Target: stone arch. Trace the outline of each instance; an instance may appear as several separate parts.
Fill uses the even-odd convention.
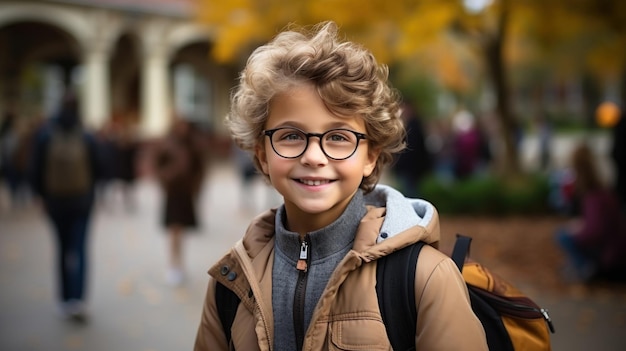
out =
[[[169,37],[168,57],[171,58],[182,48],[191,44],[211,41],[210,33],[207,28],[193,23],[185,23],[187,24],[180,25],[173,29]]]
[[[208,42],[194,42],[180,48],[177,52],[172,54],[170,61],[170,74],[172,78],[173,112],[179,117],[189,119],[203,123],[211,123],[212,117],[209,107],[212,103],[213,99],[212,92],[215,88],[211,81],[207,68],[206,61],[206,56],[209,46]]]
[[[129,123],[136,126],[139,122],[140,111],[141,101],[140,103],[141,61],[141,49],[140,38],[132,31],[125,31],[117,38],[112,47],[109,64],[111,92],[111,117],[124,120],[125,123]]]
[[[71,70],[76,66],[81,65],[81,83],[79,95],[84,122],[91,127],[99,127],[109,114],[108,88],[108,78],[106,64],[108,57],[111,43],[118,34],[122,23],[121,16],[111,11],[100,8],[83,8],[69,5],[31,2],[17,3],[0,3],[0,27],[9,25],[13,23],[34,22],[43,23],[64,32],[76,43],[71,51],[74,55],[69,65]],[[33,55],[42,50],[33,49]]]
[[[196,116],[212,130],[217,131],[224,129],[222,119],[228,109],[229,93],[238,72],[234,67],[219,65],[212,60],[209,55],[212,44],[213,33],[208,26],[202,26],[192,23],[176,27],[171,33],[169,39],[168,56],[172,66],[182,62],[188,63],[208,87],[210,95],[208,99],[209,108],[205,116]]]
[[[217,131],[223,128],[222,118],[227,112],[230,88],[235,80],[237,72],[234,68],[229,66],[219,65],[210,59],[209,54],[212,43],[204,37],[199,40],[186,42],[184,46],[179,46],[177,51],[172,53],[170,64],[170,71],[172,76],[174,103],[174,111],[198,122],[213,131]],[[182,97],[180,91],[176,91],[177,87],[176,75],[182,72],[191,78],[191,91],[181,92],[188,95]],[[194,107],[192,111],[185,108],[185,99],[188,107]]]
[[[0,4],[0,27],[6,26],[12,23],[29,21],[45,23],[61,29],[69,35],[74,38],[83,46],[85,39],[83,34],[87,25],[84,18],[81,18],[80,14],[68,10],[61,7],[48,4],[30,3],[24,4]]]
[[[49,116],[56,107],[56,103],[65,87],[70,87],[74,70],[80,62],[81,52],[80,45],[76,38],[62,28],[49,23],[25,19],[10,21],[4,21],[0,27],[0,52],[4,52],[0,60],[0,71],[2,75],[0,82],[0,106],[10,106],[24,116],[37,117]]]

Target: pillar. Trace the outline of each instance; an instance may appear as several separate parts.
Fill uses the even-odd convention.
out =
[[[106,51],[93,46],[86,51],[84,62],[84,92],[82,108],[85,125],[92,128],[99,128],[106,122],[110,115],[110,96],[108,54]]]
[[[141,86],[141,123],[140,128],[143,136],[148,138],[160,136],[166,132],[169,125],[171,114],[171,106],[169,86],[170,86],[168,70],[169,57],[168,54],[168,34],[171,29],[171,23],[165,20],[151,19],[144,24],[141,32],[143,47]]]

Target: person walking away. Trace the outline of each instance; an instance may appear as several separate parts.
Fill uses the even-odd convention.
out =
[[[163,189],[165,197],[164,206],[162,214],[162,222],[168,231],[169,249],[169,268],[166,273],[166,282],[173,286],[178,286],[184,282],[183,242],[185,231],[198,227],[197,208],[196,200],[201,188],[204,172],[204,166],[203,157],[199,149],[197,138],[192,125],[187,120],[179,119],[174,122],[169,134],[160,146],[157,152],[156,168],[157,176]]]
[[[567,225],[557,231],[556,238],[558,243],[568,259],[565,271],[565,278],[572,281],[588,282],[595,278],[622,279],[626,276],[626,220],[620,209],[619,201],[614,192],[603,183],[595,163],[595,158],[589,146],[583,142],[576,147],[571,156],[571,165],[575,176],[574,185],[574,195],[579,215]]]
[[[94,136],[83,128],[81,124],[76,97],[70,92],[64,96],[60,109],[56,115],[38,131],[35,141],[32,160],[32,182],[35,193],[41,198],[44,210],[51,222],[54,229],[57,250],[56,261],[60,306],[63,315],[73,321],[83,323],[87,321],[86,304],[86,293],[89,261],[88,234],[94,199],[95,185],[99,176],[103,173],[99,157],[99,152]]]
[[[284,204],[260,214],[252,220],[242,239],[210,268],[208,286],[194,347],[195,351],[258,350],[391,350],[391,344],[379,309],[376,288],[377,259],[420,241],[426,242],[417,260],[415,282],[416,330],[406,337],[413,340],[417,350],[487,350],[486,336],[481,323],[471,309],[467,287],[459,270],[450,258],[435,248],[439,240],[439,223],[436,208],[425,200],[407,198],[390,186],[376,185],[384,169],[392,163],[394,154],[403,149],[405,132],[399,114],[399,94],[389,86],[387,68],[378,64],[371,53],[356,43],[339,41],[335,22],[325,22],[308,31],[286,31],[253,52],[240,76],[239,84],[233,93],[227,122],[235,143],[253,156],[258,170],[282,196]],[[225,291],[231,291],[240,300],[231,327],[224,330],[216,300]]]

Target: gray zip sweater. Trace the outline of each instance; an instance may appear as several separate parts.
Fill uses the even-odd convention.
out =
[[[362,192],[358,191],[352,199],[343,214],[334,222],[328,226],[317,231],[308,233],[309,243],[308,247],[309,263],[307,268],[304,313],[304,332],[308,327],[314,309],[325,287],[332,272],[345,255],[352,247],[355,233],[361,219],[366,213]],[[295,268],[300,255],[301,243],[298,233],[288,231],[285,227],[285,209],[282,205],[277,212],[275,224],[276,228],[275,254],[272,278],[272,302],[275,319],[275,350],[297,350],[293,316],[294,296],[300,271]]]

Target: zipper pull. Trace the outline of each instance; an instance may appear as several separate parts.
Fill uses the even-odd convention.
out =
[[[548,313],[548,310],[543,308],[540,310],[545,320],[546,321],[551,332],[551,333],[555,333],[555,330],[551,319]]]
[[[297,270],[305,272],[307,272],[308,266],[307,268],[308,250],[308,245],[307,243],[304,239],[301,244],[300,254],[299,259],[296,266]]]

